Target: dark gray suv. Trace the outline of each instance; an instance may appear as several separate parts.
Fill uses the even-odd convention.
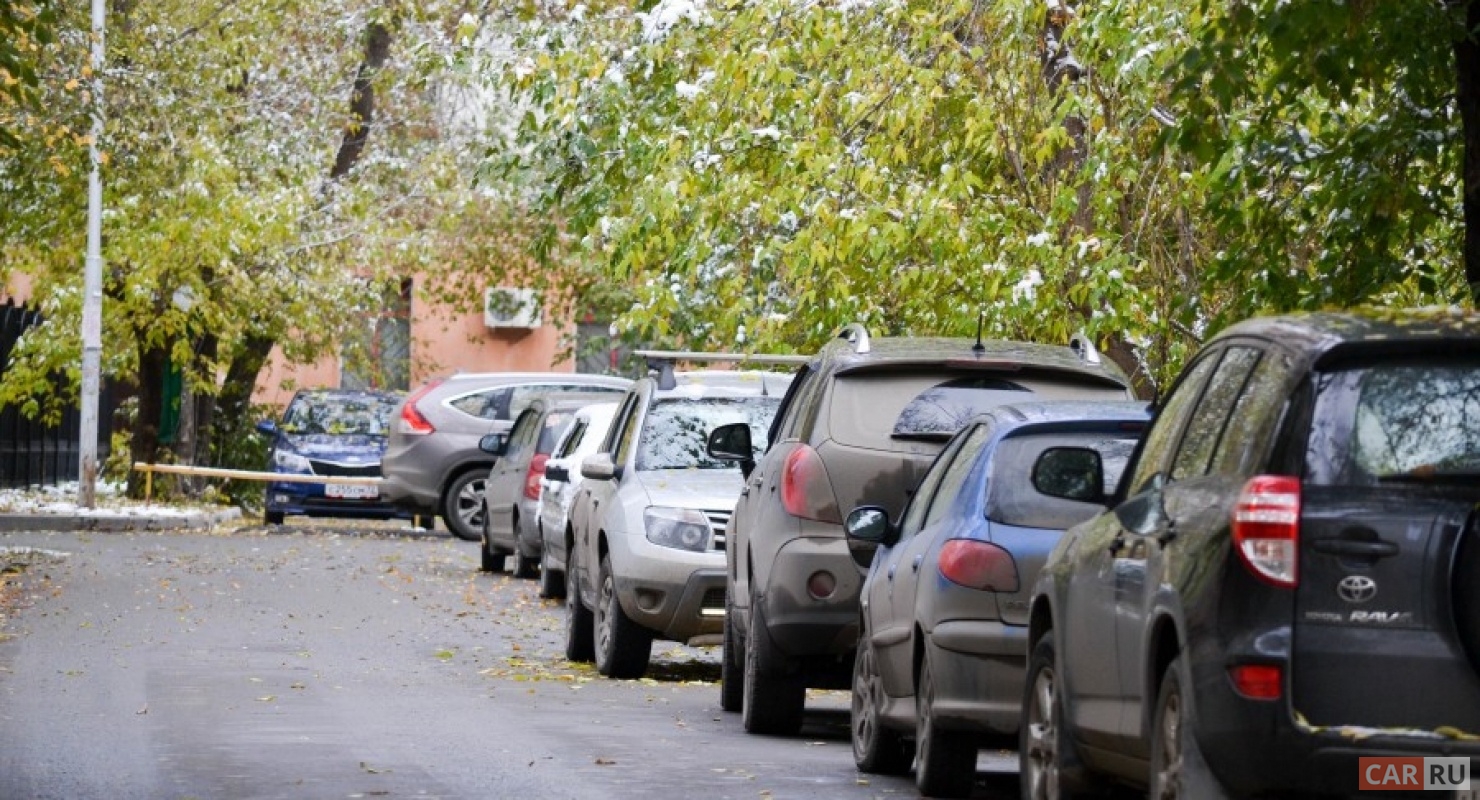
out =
[[[799,370],[771,426],[768,450],[751,465],[749,431],[738,425],[714,430],[710,440],[711,454],[740,462],[747,481],[734,511],[726,546],[728,582],[722,665],[722,707],[741,712],[747,732],[790,733],[800,729],[807,687],[847,689],[851,684],[859,616],[859,591],[874,549],[845,539],[842,514],[860,505],[876,505],[896,517],[946,441],[978,413],[1007,403],[1037,400],[1132,400],[1127,377],[1078,336],[1072,346],[940,338],[872,338],[861,325],[850,325]]]
[[[1458,777],[1480,763],[1480,435],[1480,316],[1470,311],[1381,311],[1256,319],[1234,325],[1208,342],[1180,374],[1102,514],[1065,532],[1042,570],[1031,600],[1028,645],[1032,654],[1023,711],[1021,766],[1025,798],[1069,797],[1121,782],[1149,786],[1153,798],[1362,796],[1367,788],[1400,788],[1363,757],[1439,757],[1442,777]],[[1475,798],[1477,791],[1450,785],[1449,798]],[[1081,480],[1098,477],[1090,464]]]

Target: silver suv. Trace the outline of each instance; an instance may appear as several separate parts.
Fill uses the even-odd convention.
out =
[[[1079,336],[1068,346],[960,338],[871,338],[861,324],[852,324],[801,368],[770,430],[764,456],[755,461],[748,431],[737,426],[713,430],[708,450],[713,456],[740,462],[746,481],[735,509],[726,549],[728,576],[720,702],[726,711],[741,711],[747,732],[793,734],[801,727],[806,688],[849,689],[860,618],[859,591],[874,551],[870,545],[846,540],[842,515],[860,505],[881,506],[895,519],[946,441],[977,414],[999,405],[1034,400],[1133,400],[1128,379]]]
[[[573,541],[567,556],[567,657],[576,661],[595,661],[601,675],[635,679],[646,671],[654,638],[697,644],[717,644],[723,620],[725,534],[730,511],[743,482],[731,465],[706,456],[706,435],[712,428],[731,423],[745,426],[761,442],[792,377],[782,373],[745,371],[665,372],[638,380],[623,398],[602,446],[580,465],[584,480],[573,501],[570,518]]]
[[[414,391],[396,408],[381,469],[384,480],[380,488],[381,499],[417,513],[440,515],[447,529],[462,540],[479,541],[482,536],[483,495],[487,475],[496,458],[479,449],[479,439],[489,433],[505,432],[534,396],[556,392],[594,392],[592,403],[625,390],[632,381],[612,376],[566,373],[508,373],[465,373],[431,381]]]

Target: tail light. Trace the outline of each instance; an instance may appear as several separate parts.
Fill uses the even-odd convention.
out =
[[[398,427],[400,433],[410,435],[426,435],[435,432],[435,428],[420,412],[417,407],[417,402],[439,385],[442,381],[438,379],[429,382],[408,397],[402,405]]]
[[[1298,536],[1301,505],[1299,478],[1266,475],[1253,477],[1245,484],[1233,512],[1232,531],[1234,546],[1244,564],[1254,576],[1271,585],[1284,588],[1294,588],[1297,582]]]
[[[532,457],[524,482],[523,493],[526,498],[532,500],[538,500],[540,492],[540,481],[545,473],[547,463],[550,457],[548,454],[537,454]]]
[[[1019,577],[1014,559],[1006,550],[997,545],[982,541],[969,539],[953,539],[946,542],[941,549],[938,562],[941,574],[954,583],[970,588],[987,591],[1010,593],[1019,591]]]
[[[1279,665],[1257,664],[1243,664],[1230,667],[1228,671],[1237,692],[1247,698],[1262,700],[1275,700],[1281,698],[1283,682],[1283,671]]]
[[[835,495],[821,458],[811,446],[801,445],[789,454],[784,464],[781,485],[782,500],[785,511],[795,517],[837,524],[843,523]]]

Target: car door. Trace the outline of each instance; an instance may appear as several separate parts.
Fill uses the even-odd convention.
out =
[[[570,519],[574,536],[574,549],[576,553],[576,582],[583,598],[593,599],[594,584],[599,564],[595,532],[601,524],[601,512],[603,504],[610,505],[609,499],[615,494],[616,479],[598,480],[583,477],[572,504]],[[615,460],[619,444],[623,438],[635,435],[636,409],[643,400],[640,391],[635,390],[626,394],[601,445],[590,458],[604,454]],[[568,579],[572,572],[568,569]]]
[[[891,545],[878,547],[871,563],[865,600],[876,657],[885,692],[893,697],[913,695],[913,638],[915,595],[919,570],[932,537],[925,532],[931,520],[940,521],[948,501],[940,489],[954,479],[957,490],[965,477],[964,471],[952,472],[953,465],[964,462],[969,470],[970,458],[957,458],[968,440],[974,441],[978,450],[984,437],[985,425],[975,425],[954,437],[923,477],[898,526],[898,539]]]
[[[1151,535],[1162,528],[1162,488],[1165,482],[1165,466],[1180,437],[1181,431],[1215,361],[1204,358],[1189,367],[1155,417],[1128,470],[1127,493],[1111,514],[1102,514],[1078,530],[1066,546],[1070,567],[1064,574],[1064,613],[1059,614],[1061,672],[1065,675],[1065,712],[1072,731],[1088,744],[1117,748],[1125,734],[1122,727],[1122,680],[1117,638],[1119,594],[1142,580],[1144,554],[1131,541],[1138,533]]]
[[[498,545],[507,546],[514,544],[513,514],[532,452],[539,434],[541,413],[538,406],[531,406],[522,411],[511,430],[504,454],[495,461],[485,487],[485,501],[490,536]]]
[[[541,478],[540,523],[546,539],[544,546],[549,549],[553,563],[564,564],[566,560],[563,531],[574,485],[579,476],[579,465],[575,456],[590,427],[590,420],[577,415],[569,429],[561,438],[547,463],[545,475]]]

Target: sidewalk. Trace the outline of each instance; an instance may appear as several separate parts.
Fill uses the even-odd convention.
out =
[[[71,484],[53,487],[40,487],[23,490],[0,490],[0,533],[36,531],[80,531],[113,532],[207,529],[243,516],[239,508],[179,506],[128,500],[99,488],[96,508],[86,509],[76,504],[78,486]]]

